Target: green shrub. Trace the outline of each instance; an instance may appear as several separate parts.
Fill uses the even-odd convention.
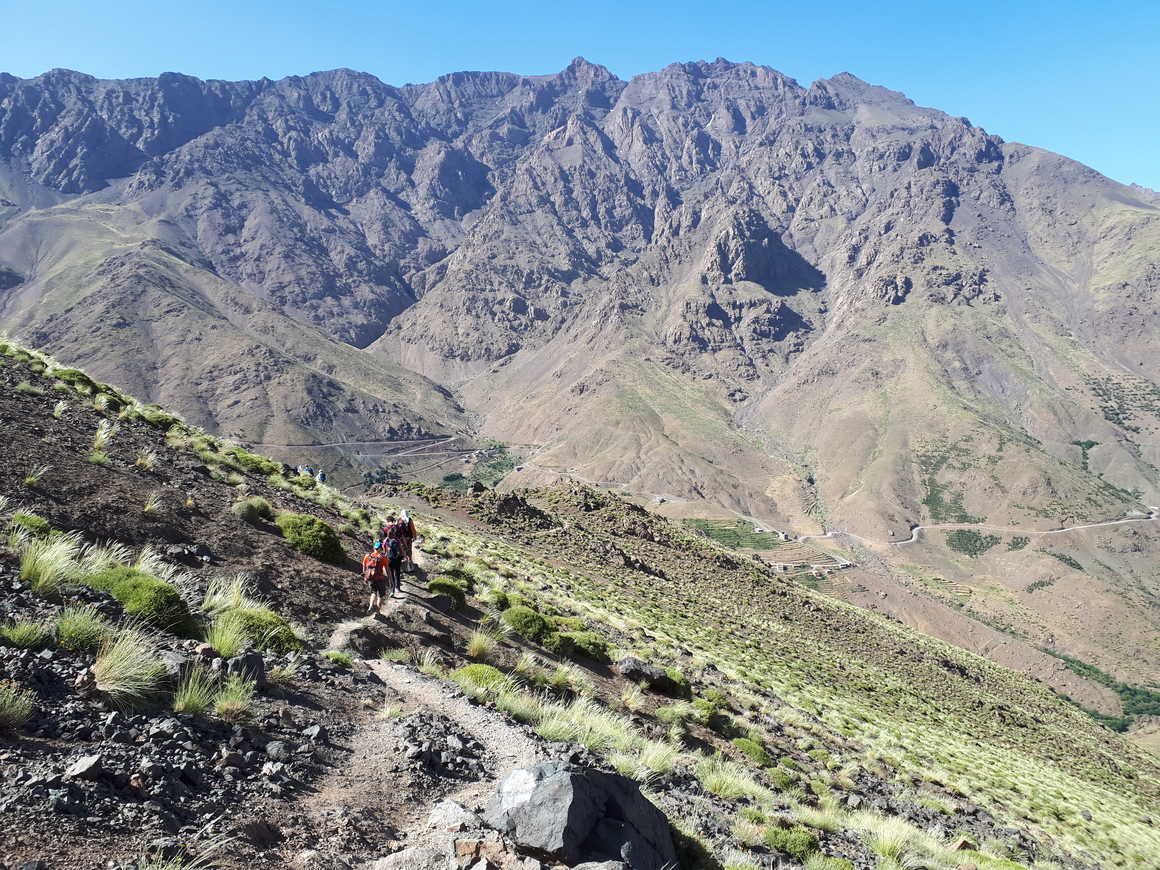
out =
[[[281,464],[238,447],[230,447],[224,451],[230,463],[241,470],[257,475],[267,477],[281,472]]]
[[[795,784],[796,780],[795,775],[781,767],[773,767],[768,770],[768,776],[778,790],[784,791],[790,789]]]
[[[957,552],[963,553],[973,558],[977,558],[1000,542],[1002,538],[992,535],[983,535],[978,531],[961,529],[946,532],[946,541],[949,548]]]
[[[47,646],[51,638],[51,629],[45,623],[32,620],[18,620],[12,623],[0,626],[0,643],[9,646],[22,649],[39,650]]]
[[[670,692],[673,696],[687,699],[692,697],[692,688],[689,679],[678,669],[670,667],[663,668],[668,677],[675,684],[675,688]]]
[[[35,537],[45,538],[51,533],[52,527],[48,521],[35,513],[23,511],[14,511],[9,518],[9,525],[22,528]]]
[[[508,594],[504,590],[496,589],[492,589],[487,593],[486,600],[494,607],[501,612],[508,609],[511,605]]]
[[[689,703],[679,702],[658,708],[655,712],[657,719],[666,724],[671,725],[684,726],[695,716],[695,710]]]
[[[85,581],[91,586],[108,592],[121,603],[126,615],[138,618],[161,629],[187,635],[192,634],[196,628],[187,606],[176,587],[154,576],[126,566],[115,566],[89,576]]]
[[[0,680],[0,732],[17,730],[30,718],[34,708],[34,696],[32,692],[24,689],[18,684],[9,680]]]
[[[763,767],[767,767],[772,763],[772,759],[763,746],[753,740],[746,737],[739,737],[732,740],[733,745],[739,749],[757,764]]]
[[[778,760],[779,765],[790,770],[797,771],[801,771],[801,766],[793,757],[783,757]]]
[[[322,520],[310,515],[286,513],[278,516],[275,521],[289,545],[300,552],[318,559],[335,564],[341,564],[345,559],[345,555],[336,532]]]
[[[552,626],[546,617],[527,606],[518,605],[509,608],[502,613],[502,617],[505,623],[510,626],[515,633],[529,640],[540,643],[544,641],[552,631]]]
[[[270,609],[261,607],[237,608],[227,611],[232,618],[240,621],[251,644],[257,649],[279,653],[286,653],[303,650],[304,645],[286,619]]]
[[[274,512],[269,502],[264,498],[256,496],[236,501],[231,508],[231,512],[244,521],[255,525],[259,520],[274,521]]]
[[[437,577],[428,581],[427,587],[430,592],[437,594],[443,594],[452,598],[456,609],[464,608],[466,601],[466,592],[462,586],[450,579],[443,577]]]
[[[479,663],[464,666],[453,672],[451,678],[464,689],[481,688],[490,688],[503,682],[506,678],[503,672],[490,665]]]
[[[550,634],[545,642],[546,646],[554,652],[560,655],[579,655],[601,662],[609,662],[608,644],[603,637],[591,631],[566,631]]]
[[[323,653],[323,657],[345,668],[349,668],[353,667],[353,658],[350,654],[332,650]]]
[[[63,368],[57,369],[52,372],[53,377],[70,385],[79,392],[92,393],[98,391],[97,383],[83,371],[75,368]]]
[[[806,870],[856,870],[855,865],[848,859],[818,855],[814,854],[809,859],[805,866]]]
[[[764,838],[766,845],[775,851],[788,856],[800,862],[805,860],[811,854],[817,850],[818,844],[818,838],[812,831],[802,826],[794,826],[789,828],[770,827],[767,831]]]
[[[99,648],[101,643],[111,630],[111,624],[92,606],[73,606],[66,608],[56,616],[57,638],[58,645],[65,650],[92,652]]]

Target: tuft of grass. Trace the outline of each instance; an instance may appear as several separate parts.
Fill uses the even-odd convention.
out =
[[[149,471],[155,467],[158,457],[155,451],[143,449],[138,453],[134,463],[135,466],[143,470]]]
[[[32,469],[23,479],[23,484],[28,487],[36,486],[46,473],[51,469],[51,465],[43,464]]]
[[[37,396],[44,395],[45,391],[41,388],[33,385],[27,381],[22,381],[14,388],[14,392],[29,395],[35,395]]]
[[[558,664],[547,677],[547,686],[556,691],[569,692],[578,695],[593,694],[594,686],[581,669],[574,665],[564,664]]]
[[[768,788],[757,781],[742,767],[717,754],[706,758],[696,765],[695,774],[707,791],[727,799],[749,797],[761,800],[772,800],[773,794]]]
[[[468,693],[478,696],[485,690],[492,689],[501,684],[507,679],[501,671],[490,665],[479,663],[464,666],[452,673],[451,679],[463,688]]]
[[[416,666],[420,672],[428,676],[437,677],[442,677],[444,673],[438,654],[433,648],[427,647],[418,658]]]
[[[273,667],[267,674],[267,678],[270,683],[279,686],[285,686],[293,684],[296,681],[302,670],[302,662],[300,658],[293,656],[284,664]]]
[[[113,628],[95,607],[91,606],[68,606],[55,617],[58,645],[65,650],[92,652],[99,648],[102,642]]]
[[[110,464],[110,459],[106,452],[94,450],[90,452],[88,459],[90,463],[103,466],[106,466]]]
[[[808,827],[828,832],[834,832],[844,827],[845,814],[839,807],[836,800],[831,797],[827,796],[820,799],[817,809],[799,805],[794,809],[794,813],[798,820]]]
[[[620,698],[621,705],[627,710],[634,713],[639,713],[646,707],[645,694],[639,686],[633,683],[627,683],[622,690]]]
[[[17,620],[11,623],[0,626],[0,644],[22,649],[39,650],[47,647],[52,635],[51,628],[43,622],[34,620]]]
[[[232,609],[249,609],[265,607],[265,603],[252,596],[252,577],[245,573],[239,573],[227,578],[215,577],[209,581],[201,609],[208,613],[217,613]]]
[[[345,668],[349,668],[353,667],[354,660],[350,654],[338,651],[331,650],[323,652],[323,657]]]
[[[546,617],[529,607],[522,605],[518,605],[509,608],[503,612],[503,619],[512,629],[518,635],[534,642],[542,643],[552,631],[553,627]]]
[[[116,425],[107,420],[101,420],[98,425],[97,429],[92,442],[91,449],[95,452],[101,452],[105,451],[111,440],[118,430]]]
[[[251,644],[259,650],[281,653],[297,652],[305,648],[305,643],[293,626],[282,616],[266,607],[241,607],[231,611],[244,625]]]
[[[177,688],[173,703],[173,711],[183,713],[202,714],[214,705],[217,695],[217,680],[204,668],[199,666],[187,669]]]
[[[487,632],[477,629],[470,634],[466,646],[467,657],[479,661],[486,661],[493,656],[497,647],[497,641],[495,637]]]
[[[405,648],[395,648],[391,649],[384,649],[380,654],[381,659],[399,663],[409,664],[412,660],[412,655],[410,650]]]
[[[152,514],[157,512],[164,506],[162,494],[158,491],[153,491],[147,498],[142,509],[145,514]]]
[[[739,737],[732,740],[733,745],[739,749],[753,761],[761,767],[768,767],[772,762],[770,755],[761,744],[747,737]]]
[[[227,610],[218,614],[213,620],[205,634],[205,641],[211,645],[218,654],[225,658],[232,658],[240,654],[250,643],[250,637],[244,618],[239,615],[238,611],[231,611]]]
[[[213,704],[215,712],[224,719],[235,721],[247,718],[251,715],[256,686],[254,682],[246,679],[238,674],[233,674],[227,678],[215,695]]]
[[[34,709],[34,695],[31,691],[24,689],[16,682],[9,680],[0,680],[0,732],[19,730],[31,716]]]
[[[60,419],[68,408],[68,404],[63,400],[59,400],[54,405],[52,412],[53,417],[56,419]]]
[[[46,538],[28,537],[20,549],[20,578],[31,586],[33,590],[41,594],[58,594],[63,586],[76,575],[76,560],[82,551],[82,540],[77,533],[65,533]]]
[[[104,639],[99,649],[93,669],[96,688],[110,697],[115,703],[126,706],[140,705],[156,693],[166,672],[165,666],[156,656],[148,637],[139,626],[129,625],[118,629]]]

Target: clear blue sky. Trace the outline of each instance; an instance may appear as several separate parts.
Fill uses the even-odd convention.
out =
[[[468,69],[498,69],[529,74],[559,71],[577,54],[604,65],[623,78],[677,61],[722,58],[770,65],[804,84],[843,71],[908,94],[916,102],[969,118],[997,135],[1062,152],[1120,180],[1160,189],[1160,0],[975,0],[971,2],[834,0],[824,3],[741,0],[670,0],[666,2],[526,0],[409,0],[333,0],[329,3],[201,0],[195,3],[53,0],[32,3],[0,0],[0,69],[27,78],[57,66],[105,77],[153,76],[167,70],[209,78],[273,78],[337,67],[363,69],[392,84],[428,81],[443,73]]]

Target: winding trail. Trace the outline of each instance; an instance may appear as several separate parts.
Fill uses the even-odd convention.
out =
[[[911,536],[906,540],[881,542],[892,546],[902,546],[918,542],[921,532],[931,530],[974,530],[991,531],[1023,535],[1028,537],[1064,534],[1080,530],[1110,527],[1127,524],[1154,522],[1160,519],[1160,507],[1148,506],[1150,511],[1147,516],[1123,517],[1118,519],[1077,525],[1048,530],[1032,530],[1023,528],[982,524],[954,523],[919,525],[912,527]],[[830,530],[823,534],[798,536],[797,540],[802,541],[818,539],[850,538],[873,547],[874,542],[850,532],[839,530]]]

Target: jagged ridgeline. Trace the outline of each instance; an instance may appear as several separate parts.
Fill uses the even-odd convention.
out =
[[[500,811],[474,817],[513,767],[612,792],[633,817],[616,829],[644,855],[676,854],[681,867],[798,866],[819,870],[882,868],[1152,868],[1160,866],[1160,771],[1154,761],[1039,683],[879,616],[822,597],[753,560],[599,489],[575,483],[511,493],[465,493],[413,484],[365,503],[181,422],[177,417],[34,353],[0,345],[0,405],[10,458],[0,466],[4,537],[0,539],[0,765],[0,837],[9,861],[130,862],[150,851],[179,860],[187,852],[229,867],[422,867],[425,861],[531,866],[613,859],[596,815],[562,844],[546,845]],[[365,600],[356,562],[383,516],[409,506],[421,533],[416,572],[380,618],[359,617]],[[658,830],[639,792],[668,817]]]

